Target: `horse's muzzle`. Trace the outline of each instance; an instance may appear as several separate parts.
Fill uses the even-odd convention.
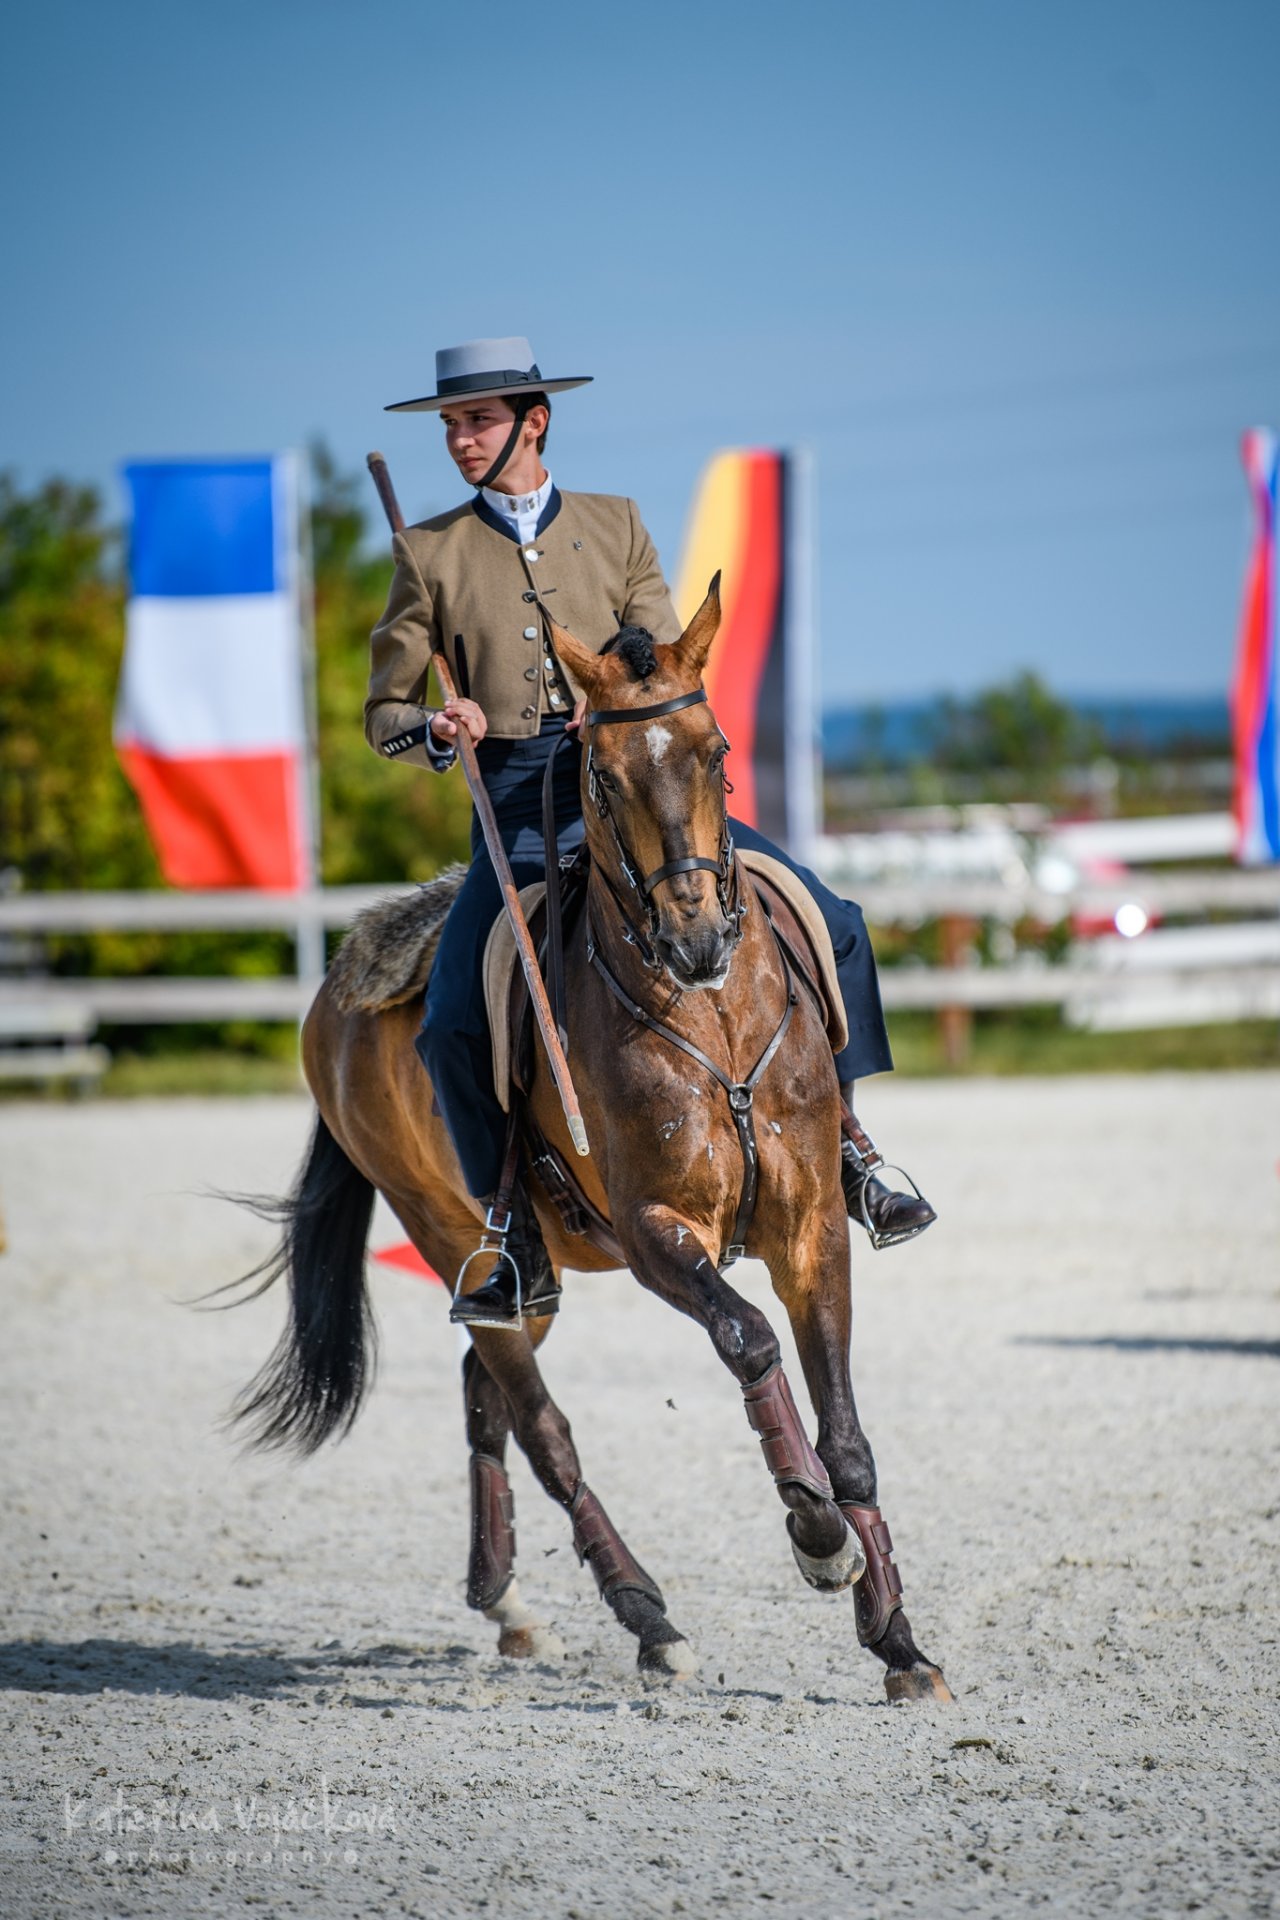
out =
[[[689,928],[677,933],[662,928],[655,937],[654,944],[659,957],[679,987],[686,990],[716,989],[724,984],[732,957],[741,936],[736,921],[721,919],[720,923]]]

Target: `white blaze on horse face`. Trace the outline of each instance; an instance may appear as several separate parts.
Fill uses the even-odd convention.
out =
[[[669,729],[655,721],[646,730],[645,736],[648,746],[651,759],[655,766],[660,766],[672,741],[673,735]]]

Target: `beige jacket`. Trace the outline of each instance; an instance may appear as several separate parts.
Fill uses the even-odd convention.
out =
[[[471,696],[485,712],[490,737],[513,739],[535,735],[543,715],[554,710],[549,689],[566,678],[548,651],[534,597],[540,596],[557,623],[598,651],[623,623],[644,626],[659,640],[675,640],[681,631],[656,553],[633,501],[617,496],[559,493],[559,507],[530,548],[523,547],[466,503],[394,536],[395,571],[385,612],[372,635],[371,675],[364,713],[366,738],[374,748],[422,723],[430,654],[441,644],[457,680],[455,635],[464,637]],[[399,756],[415,764],[432,764],[426,747],[416,746]],[[569,692],[576,698],[581,690],[569,679]]]

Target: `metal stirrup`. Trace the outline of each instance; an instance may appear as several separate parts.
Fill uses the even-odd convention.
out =
[[[513,1199],[518,1166],[520,1141],[514,1112],[508,1122],[506,1150],[498,1187],[487,1210],[480,1244],[463,1260],[454,1285],[452,1301],[455,1306],[462,1297],[462,1284],[471,1264],[483,1256],[495,1257],[497,1262],[505,1262],[515,1276],[515,1321],[475,1322],[520,1331],[523,1326],[523,1283],[519,1265],[507,1244],[514,1218]]]
[[[495,1321],[488,1324],[520,1330],[523,1325],[523,1285],[519,1265],[506,1244],[513,1219],[511,1208],[493,1205],[487,1211],[484,1231],[479,1244],[464,1260],[459,1270],[453,1293],[455,1305],[462,1297],[462,1283],[471,1264],[483,1256],[496,1256],[497,1262],[505,1261],[515,1277],[515,1322]]]

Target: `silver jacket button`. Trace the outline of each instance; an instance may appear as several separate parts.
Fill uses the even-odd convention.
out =
[[[533,626],[528,626],[523,631],[523,637],[527,640],[535,640],[538,636],[538,629]]]

